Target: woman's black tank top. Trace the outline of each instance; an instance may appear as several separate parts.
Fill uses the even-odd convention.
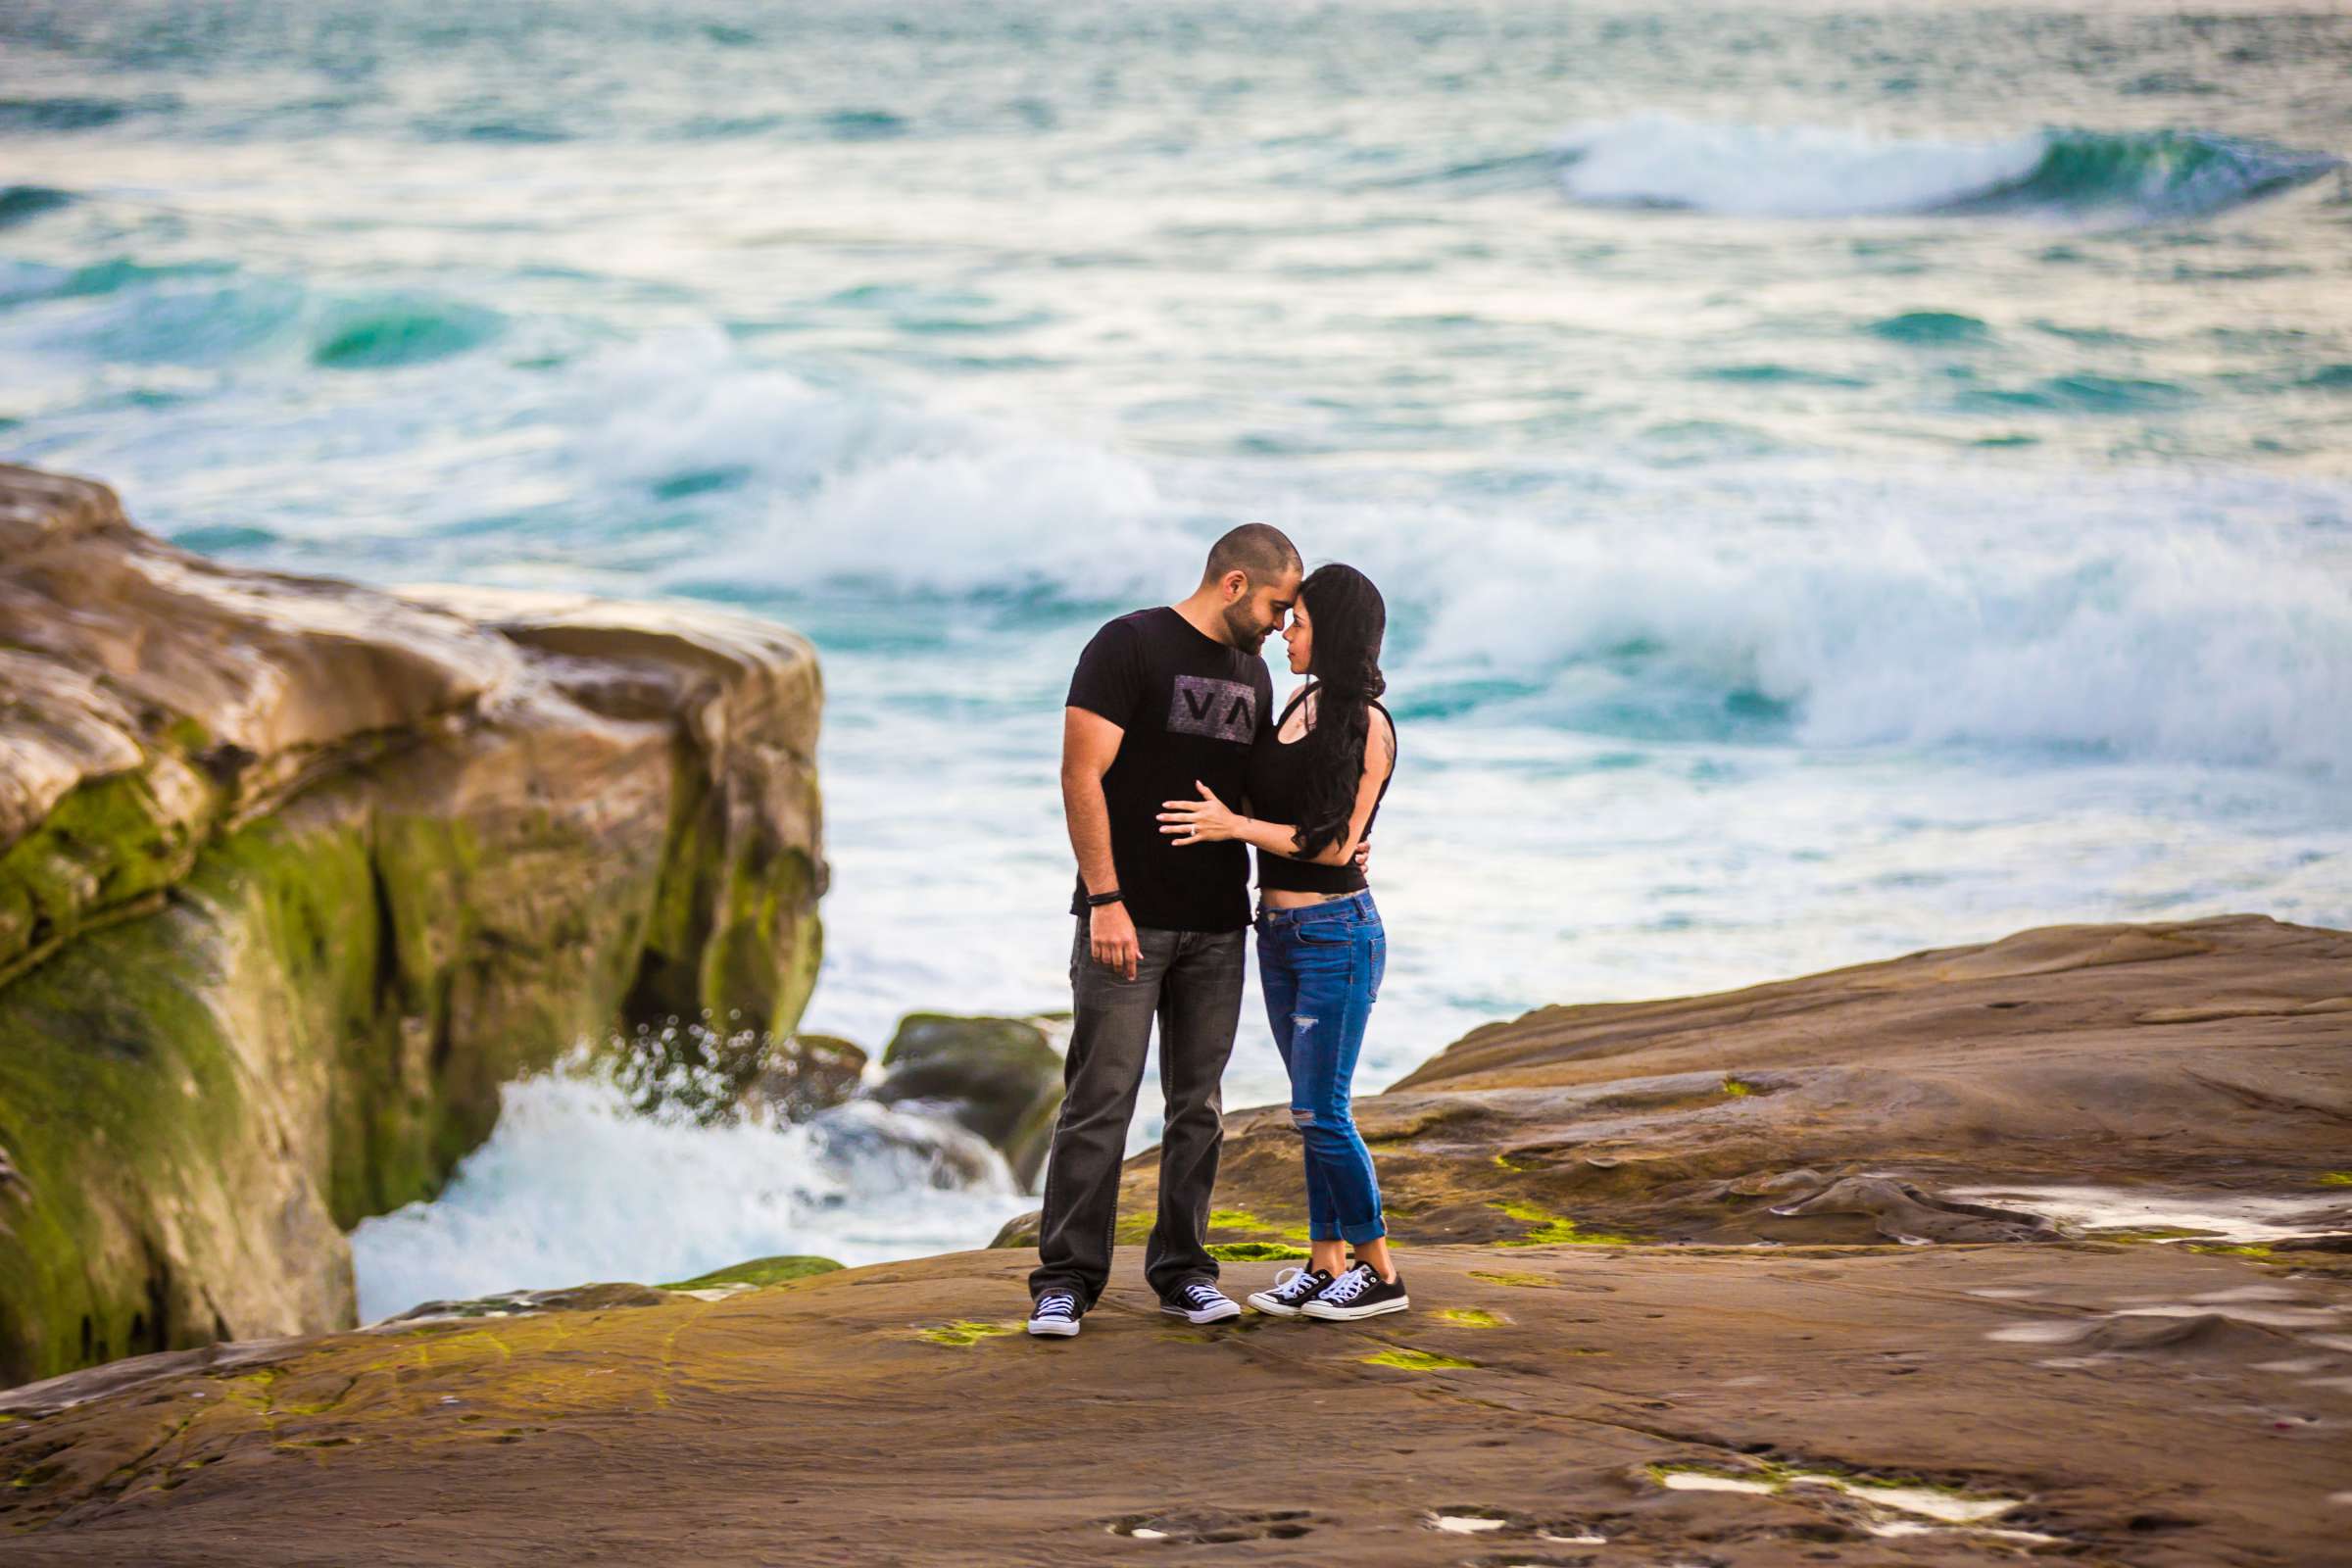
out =
[[[1305,751],[1304,738],[1287,745],[1279,738],[1287,720],[1314,687],[1303,689],[1284,710],[1281,717],[1253,744],[1247,770],[1249,813],[1259,820],[1296,826],[1307,808],[1307,792],[1301,760]],[[1259,851],[1256,856],[1259,888],[1265,890],[1344,894],[1362,890],[1369,884],[1354,863],[1333,865],[1292,858]],[[1389,778],[1384,779],[1365,832],[1367,837],[1394,773],[1394,757]],[[1376,700],[1369,705],[1389,720],[1393,735],[1394,720]]]

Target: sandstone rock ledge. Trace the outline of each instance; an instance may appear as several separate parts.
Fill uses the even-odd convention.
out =
[[[344,1229],[432,1191],[494,1124],[501,1085],[613,1026],[712,1012],[737,1026],[788,1031],[804,1007],[817,963],[823,868],[814,751],[822,692],[813,651],[787,630],[739,615],[475,589],[380,590],[233,568],[169,547],[133,527],[104,485],[0,466],[0,1385],[138,1351],[349,1326],[355,1310]]]
[[[1392,1230],[1407,1243],[1915,1244],[2052,1241],[2082,1233],[2201,1245],[2298,1232],[2301,1246],[2352,1247],[2352,934],[2240,914],[2180,923],[2054,927],[1728,993],[1654,1002],[1549,1007],[1473,1032],[1354,1109],[1379,1166]],[[1298,1141],[1281,1106],[1229,1116],[1212,1237],[1220,1244],[1293,1246],[1304,1237]],[[1123,1177],[1121,1240],[1141,1241],[1155,1207],[1155,1153],[1130,1159]],[[998,1246],[1034,1245],[1033,1216],[1009,1224]]]
[[[706,1301],[645,1291],[582,1310],[415,1325],[109,1366],[0,1397],[0,1564],[84,1565],[672,1563],[800,1568],[1078,1564],[1712,1568],[1940,1568],[2037,1560],[2157,1568],[2340,1564],[2352,1491],[2343,1447],[2345,1282],[2278,1277],[2261,1262],[2153,1248],[2058,1246],[1728,1250],[1433,1247],[1409,1254],[1416,1312],[1347,1326],[1255,1317],[1202,1330],[1161,1316],[1129,1248],[1078,1340],[1035,1341],[1018,1332],[1028,1257],[986,1250],[823,1274]]]

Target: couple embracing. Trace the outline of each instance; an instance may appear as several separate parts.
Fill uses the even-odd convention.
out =
[[[1306,575],[1291,540],[1265,524],[1246,524],[1218,539],[1190,597],[1109,621],[1083,651],[1067,696],[1060,784],[1079,871],[1071,966],[1075,1020],[1044,1187],[1039,1264],[1030,1277],[1033,1336],[1074,1336],[1110,1275],[1121,1160],[1156,1018],[1165,1107],[1157,1206],[1144,1268],[1164,1311],[1202,1325],[1240,1316],[1204,1242],[1222,1137],[1220,1081],[1241,1020],[1246,933],[1253,922],[1268,1020],[1291,1080],[1291,1115],[1301,1136],[1311,1256],[1247,1298],[1263,1313],[1346,1320],[1406,1309],[1409,1301],[1387,1246],[1376,1173],[1350,1112],[1350,1081],[1386,961],[1386,937],[1363,871],[1363,846],[1396,761],[1395,726],[1378,701],[1385,603],[1364,574],[1335,563]],[[1302,687],[1277,711],[1261,646],[1279,629]],[[1254,923],[1248,897],[1252,849],[1259,887]]]

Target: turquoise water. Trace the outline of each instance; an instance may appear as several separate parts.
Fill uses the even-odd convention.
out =
[[[2182,917],[2239,908],[2352,926],[2352,20],[2322,11],[2094,7],[1058,5],[129,4],[0,13],[0,455],[110,478],[148,526],[225,559],[394,582],[453,578],[702,599],[783,616],[815,636],[828,662],[829,954],[809,1024],[878,1044],[902,1010],[1050,1008],[1064,997],[1067,864],[1053,770],[1067,663],[1100,618],[1184,591],[1208,538],[1256,517],[1383,583],[1404,760],[1375,854],[1394,953],[1363,1078],[1383,1084],[1471,1025],[1539,1004],[1722,987],[2058,920]],[[362,1288],[380,1305],[467,1285],[554,1285],[644,1255],[655,1278],[815,1241],[854,1257],[968,1242],[1018,1195],[908,1197],[660,1130],[667,1184],[624,1183],[579,1203],[577,1088],[518,1090],[519,1114],[441,1206],[362,1234]],[[1228,1103],[1277,1099],[1280,1067],[1252,1016],[1238,1048]]]

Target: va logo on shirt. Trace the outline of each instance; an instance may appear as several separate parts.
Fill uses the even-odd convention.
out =
[[[1253,741],[1256,729],[1256,693],[1252,686],[1219,679],[1190,675],[1175,675],[1172,702],[1167,726],[1168,731],[1248,745]]]

